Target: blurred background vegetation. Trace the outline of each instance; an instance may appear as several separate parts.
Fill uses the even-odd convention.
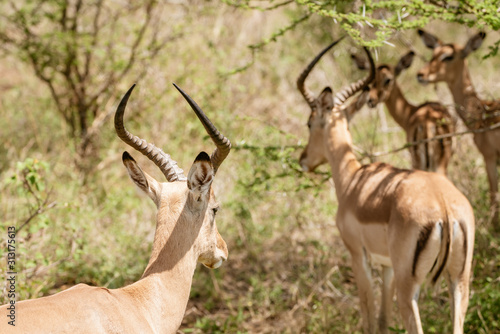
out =
[[[199,150],[212,151],[212,143],[185,102],[170,84],[175,81],[193,97],[222,132],[232,141],[233,149],[216,178],[215,189],[222,208],[216,222],[229,248],[229,260],[215,272],[200,266],[197,270],[181,333],[357,333],[361,331],[356,292],[348,254],[335,229],[336,197],[327,165],[314,174],[302,174],[296,160],[307,139],[308,107],[294,86],[303,67],[326,45],[346,32],[351,36],[329,53],[309,76],[308,85],[317,92],[329,84],[335,90],[363,76],[350,61],[350,52],[359,52],[360,44],[370,45],[377,61],[395,63],[410,47],[418,55],[412,67],[397,79],[411,103],[438,99],[453,109],[452,99],[445,85],[419,86],[414,75],[430,56],[413,29],[421,26],[446,41],[463,43],[481,28],[488,33],[482,48],[469,57],[471,75],[479,95],[484,98],[500,97],[498,46],[500,22],[496,2],[386,1],[213,1],[191,0],[167,1],[33,1],[25,0],[0,2],[0,232],[4,241],[7,226],[17,226],[17,255],[19,299],[38,298],[82,282],[116,289],[139,279],[147,263],[154,233],[155,206],[135,189],[121,163],[120,155],[127,147],[115,136],[111,118],[122,95],[134,83],[139,84],[129,104],[126,128],[163,148],[187,171]],[[500,294],[499,285],[499,239],[488,219],[487,182],[483,162],[469,134],[456,138],[449,177],[473,204],[477,222],[476,245],[470,302],[465,325],[466,333],[499,333]],[[355,144],[362,152],[374,154],[401,147],[405,141],[405,134],[382,108],[364,110],[350,123]],[[421,316],[428,333],[446,333],[452,331],[446,285],[421,294]],[[409,153],[405,150],[378,158],[400,167],[410,167]],[[141,154],[134,154],[143,168],[161,181],[164,176]],[[393,332],[405,332],[395,304]],[[0,273],[5,275],[5,247],[0,248]],[[360,160],[370,162],[363,153]],[[0,303],[7,301],[1,293]]]

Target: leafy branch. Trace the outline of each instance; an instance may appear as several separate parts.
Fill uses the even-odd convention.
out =
[[[261,50],[272,41],[274,42],[287,31],[294,30],[301,24],[314,15],[330,19],[350,36],[359,45],[370,47],[378,47],[385,43],[397,32],[425,27],[432,20],[437,20],[464,25],[475,28],[496,30],[500,29],[500,19],[498,2],[491,0],[484,1],[470,0],[455,2],[432,0],[420,0],[416,1],[396,0],[383,1],[361,0],[342,2],[335,0],[306,0],[286,1],[276,4],[272,0],[268,1],[269,6],[252,6],[250,0],[224,0],[226,4],[245,10],[254,10],[267,11],[286,6],[295,5],[297,11],[302,12],[302,16],[287,26],[280,29],[269,38],[264,39],[260,42],[249,46],[252,54],[252,60],[245,65],[228,73],[230,75],[246,70],[253,65],[256,50]],[[486,57],[497,55],[500,40],[494,43]]]
[[[222,75],[230,76],[244,71],[251,67],[255,63],[256,53],[263,50],[266,46],[273,42],[277,42],[278,38],[284,36],[286,32],[293,30],[300,24],[305,21],[310,17],[310,14],[306,14],[292,21],[288,26],[281,28],[269,37],[265,39],[258,43],[248,45],[247,47],[251,50],[251,60],[246,64],[238,68],[232,70]]]
[[[296,156],[296,152],[305,148],[305,145],[279,145],[259,146],[241,142],[232,147],[236,151],[247,151],[251,153],[256,160],[254,167],[254,177],[248,181],[244,181],[245,188],[255,191],[259,191],[263,188],[269,188],[269,184],[278,179],[291,178],[296,182],[290,185],[289,191],[297,191],[303,189],[315,189],[319,192],[319,185],[323,184],[331,178],[331,171],[324,172],[316,170],[310,173],[303,172],[299,165]],[[494,130],[500,127],[500,122],[487,127],[440,135],[430,138],[407,143],[397,148],[383,152],[370,153],[357,146],[353,145],[353,149],[359,154],[361,159],[366,158],[372,161],[376,158],[397,153],[411,147],[437,140],[441,140],[473,133],[481,133]]]
[[[36,76],[48,89],[55,104],[58,114],[68,126],[70,136],[74,141],[77,154],[77,166],[84,171],[89,169],[93,162],[86,158],[95,156],[99,148],[97,138],[103,125],[111,113],[104,105],[116,94],[116,85],[128,76],[133,76],[132,82],[139,81],[146,73],[148,65],[169,42],[179,37],[181,33],[171,32],[161,24],[162,6],[155,0],[143,0],[123,5],[117,5],[108,0],[101,0],[86,2],[81,0],[11,1],[0,4],[0,51],[6,54],[11,54],[30,66]],[[116,39],[116,31],[120,31],[122,36]]]
[[[29,212],[29,216],[20,224],[15,233],[17,233],[27,226],[38,216],[57,206],[57,201],[51,201],[52,191],[47,189],[47,187],[45,175],[48,173],[49,167],[47,163],[36,159],[27,158],[25,161],[17,163],[17,173],[12,176],[8,181],[8,184],[12,184],[16,186],[17,190],[28,202],[26,206]]]

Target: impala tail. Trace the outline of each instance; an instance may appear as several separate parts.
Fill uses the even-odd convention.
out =
[[[461,224],[455,219],[449,215],[450,211],[446,202],[442,199],[442,203],[444,210],[444,219],[429,223],[421,228],[418,239],[415,252],[412,270],[412,275],[419,281],[424,281],[427,277],[432,285],[435,285],[448,263],[452,245],[452,236],[454,228],[462,228],[462,235],[467,235],[463,229],[463,224]]]

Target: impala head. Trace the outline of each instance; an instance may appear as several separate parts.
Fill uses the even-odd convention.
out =
[[[486,35],[483,31],[471,37],[464,46],[456,44],[445,44],[435,36],[420,29],[418,33],[427,47],[433,50],[432,58],[427,65],[420,70],[417,75],[418,81],[423,84],[439,82],[443,81],[452,82],[462,73],[465,63],[466,57],[473,51],[477,50],[481,45]]]
[[[338,43],[340,39],[331,44],[319,53],[305,69],[299,77],[297,81],[297,86],[310,108],[310,116],[307,124],[309,129],[309,140],[304,150],[301,154],[299,162],[302,168],[306,172],[312,172],[319,166],[327,162],[325,151],[325,135],[324,130],[332,111],[334,107],[341,107],[346,100],[364,88],[373,78],[373,71],[370,71],[370,75],[364,79],[358,81],[345,88],[334,96],[331,87],[325,87],[317,98],[305,85],[305,80],[312,69],[325,53]],[[367,49],[365,48],[367,54],[373,69],[373,61]]]
[[[411,51],[402,56],[396,66],[393,66],[388,64],[384,64],[377,66],[374,82],[370,84],[369,94],[367,102],[368,106],[372,108],[376,107],[377,104],[385,102],[390,95],[396,80],[400,73],[411,66],[415,53]],[[364,70],[369,70],[369,63],[352,54],[352,57],[359,69]]]
[[[142,170],[134,159],[126,151],[123,155],[123,162],[133,182],[154,201],[158,209],[157,218],[157,232],[161,227],[166,235],[154,237],[168,238],[174,229],[182,234],[181,239],[191,241],[186,247],[192,247],[198,261],[210,268],[217,268],[227,259],[228,253],[226,244],[218,232],[215,221],[215,217],[219,207],[213,192],[211,185],[219,166],[229,153],[231,145],[228,139],[221,134],[210,121],[200,108],[187,94],[174,84],[193,109],[216,146],[211,156],[204,152],[199,153],[186,177],[175,161],[167,154],[152,144],[128,132],[123,125],[123,117],[127,102],[135,85],[131,87],[122,99],[115,114],[115,129],[119,137],[126,143],[147,157],[157,165],[165,176],[168,182],[159,182]]]

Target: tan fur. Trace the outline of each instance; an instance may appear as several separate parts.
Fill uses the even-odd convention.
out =
[[[411,143],[423,140],[428,140],[438,135],[449,134],[454,132],[453,120],[445,107],[436,102],[413,105],[407,101],[396,81],[401,71],[411,66],[414,53],[410,52],[402,57],[396,67],[386,64],[378,65],[376,76],[369,92],[368,105],[373,108],[380,103],[384,103],[392,117],[406,132],[407,142]],[[452,154],[452,138],[430,141],[416,145],[409,146],[413,168],[423,170],[435,172],[446,175],[447,167]],[[359,68],[366,68],[365,64],[356,59]]]
[[[378,328],[381,333],[388,333],[393,292],[397,291],[398,303],[405,327],[410,334],[423,333],[418,308],[418,293],[421,285],[428,276],[436,277],[443,273],[449,282],[454,334],[463,333],[463,323],[468,303],[469,285],[475,230],[474,216],[471,205],[462,193],[443,175],[416,170],[404,170],[382,163],[361,165],[352,151],[352,141],[343,107],[330,109],[330,103],[323,105],[319,102],[333,99],[331,91],[325,90],[316,101],[309,120],[309,141],[301,157],[300,163],[305,171],[313,171],[321,161],[328,161],[332,170],[338,203],[336,221],[342,240],[352,256],[352,267],[358,289],[364,333],[375,333]],[[377,325],[374,296],[372,285],[370,264],[372,260],[378,261],[383,267],[382,301]]]
[[[486,101],[479,98],[472,83],[469,73],[466,57],[480,46],[486,34],[473,35],[465,45],[451,44],[444,44],[435,36],[420,29],[419,33],[425,44],[433,50],[433,56],[429,63],[418,72],[417,78],[422,83],[446,82],[453,96],[458,114],[468,128],[472,130],[480,129],[500,122],[500,100]],[[497,166],[500,156],[500,128],[486,132],[474,133],[474,142],[484,159],[489,183],[492,221],[499,225],[498,210],[498,175]]]
[[[200,257],[206,266],[211,267],[220,259],[214,257],[217,248],[227,257],[227,246],[212,222],[214,218],[212,210],[217,204],[212,190],[204,197],[202,202],[197,202],[187,189],[186,182],[154,184],[160,191],[158,214],[152,254],[147,267],[142,277],[138,282],[120,289],[107,289],[80,284],[72,288],[51,296],[16,303],[16,328],[7,325],[6,321],[0,322],[0,332],[7,333],[175,333],[182,321],[189,296],[193,274]],[[0,316],[6,319],[7,309],[5,305],[0,308]]]
[[[140,280],[128,286],[117,289],[109,289],[81,284],[53,295],[32,300],[20,301],[16,303],[16,322],[14,328],[6,322],[8,311],[6,305],[0,307],[0,333],[70,333],[176,333],[181,324],[189,297],[193,275],[198,261],[210,268],[217,268],[228,256],[227,245],[218,232],[215,221],[215,216],[218,206],[211,184],[215,173],[211,158],[204,152],[200,153],[194,163],[186,180],[167,183],[160,183],[142,170],[131,156],[125,151],[123,161],[133,182],[153,200],[157,207],[156,228],[150,260]]]

